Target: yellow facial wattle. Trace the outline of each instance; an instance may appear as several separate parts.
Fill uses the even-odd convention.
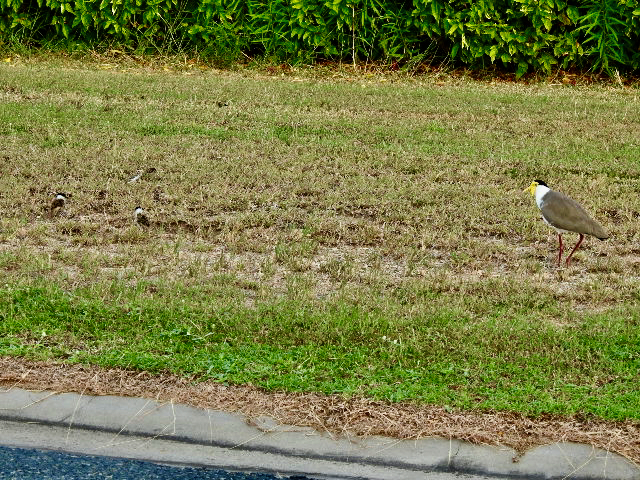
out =
[[[527,192],[528,191],[532,196],[535,195],[535,192],[537,185],[538,187],[538,183],[534,181],[533,180],[529,187],[528,187],[522,192]]]

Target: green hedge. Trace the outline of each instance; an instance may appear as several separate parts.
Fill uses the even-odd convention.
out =
[[[449,58],[460,64],[475,67],[498,63],[522,75],[528,70],[550,72],[554,67],[630,71],[640,68],[640,7],[637,0],[480,0],[476,1],[410,0],[118,0],[0,0],[0,39],[23,38],[38,42],[65,39],[87,43],[107,41],[136,48],[167,48],[194,49],[215,55],[238,57],[242,52],[277,57],[284,60],[328,58],[337,60],[398,61]]]

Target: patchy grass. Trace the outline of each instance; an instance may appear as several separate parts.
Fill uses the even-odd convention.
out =
[[[637,220],[640,216],[637,90],[538,84],[532,86],[370,75],[328,78],[293,69],[287,76],[191,69],[179,73],[79,63],[16,62],[0,64],[0,159],[0,264],[5,280],[0,290],[0,353],[173,373],[273,389],[335,393],[485,411],[506,410],[534,416],[547,413],[591,415],[610,420],[640,420],[638,295],[640,262]],[[582,202],[612,235],[606,243],[589,238],[567,270],[554,269],[556,238],[539,219],[536,207],[523,188],[538,177]],[[56,190],[73,194],[61,216],[50,219],[47,208]],[[132,211],[141,204],[152,218],[149,229],[132,224]]]
[[[482,296],[483,310],[474,318],[457,295],[425,291],[421,285],[378,299],[359,300],[361,292],[315,305],[299,294],[305,282],[295,281],[295,291],[265,299],[248,308],[241,303],[247,285],[238,285],[233,276],[223,275],[201,286],[138,284],[131,288],[116,282],[67,292],[57,287],[20,287],[0,290],[0,308],[3,313],[1,353],[43,358],[62,358],[67,361],[138,369],[156,372],[164,371],[237,384],[251,384],[279,390],[352,394],[393,401],[414,401],[463,409],[506,410],[529,414],[593,414],[602,418],[618,420],[634,418],[640,407],[637,391],[637,340],[640,330],[636,321],[611,314],[576,316],[571,327],[559,328],[537,317],[535,308],[547,304],[553,309],[553,298],[528,300],[535,290],[530,288],[503,302],[512,304],[504,307],[489,290]],[[490,290],[514,287],[497,280]]]

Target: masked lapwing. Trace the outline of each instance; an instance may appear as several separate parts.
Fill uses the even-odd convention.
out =
[[[540,210],[544,221],[558,232],[559,247],[558,258],[558,265],[560,267],[563,250],[562,234],[569,232],[579,233],[580,237],[574,248],[566,259],[566,266],[570,264],[571,257],[580,246],[584,239],[584,235],[591,235],[601,240],[608,238],[608,234],[604,231],[603,227],[590,216],[579,203],[559,192],[550,189],[544,181],[534,180],[524,192],[529,191],[535,198],[536,203]]]
[[[62,193],[56,193],[56,194],[51,203],[50,208],[50,216],[53,217],[58,215],[62,212],[65,207],[66,201],[69,195]]]
[[[150,227],[150,222],[148,217],[145,211],[139,206],[137,206],[134,210],[133,219],[134,217],[134,222],[139,225],[146,227]]]

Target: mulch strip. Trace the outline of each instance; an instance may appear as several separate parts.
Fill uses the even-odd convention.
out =
[[[588,444],[623,456],[640,466],[640,421],[615,422],[584,418],[546,415],[534,418],[508,412],[492,412],[488,413],[449,411],[441,407],[403,403],[389,403],[365,398],[303,393],[268,392],[252,386],[230,386],[208,381],[200,382],[168,373],[154,374],[147,372],[73,364],[33,361],[12,357],[0,357],[0,386],[6,389],[16,387],[34,390],[51,390],[61,392],[75,392],[88,395],[117,395],[141,397],[242,414],[250,418],[268,416],[283,424],[309,427],[335,435],[365,436],[378,435],[402,439],[414,439],[428,437],[440,437],[464,440],[472,443],[512,447],[520,454],[535,446],[560,442],[574,442]]]

